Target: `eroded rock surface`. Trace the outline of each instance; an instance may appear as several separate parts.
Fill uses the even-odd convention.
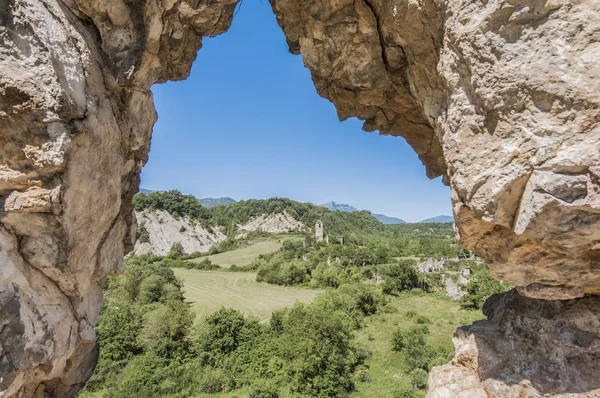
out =
[[[341,120],[353,116],[365,120],[364,129],[404,137],[420,156],[431,178],[442,175],[451,188],[460,244],[475,251],[487,262],[494,277],[514,283],[522,294],[535,298],[564,299],[600,292],[600,187],[598,183],[600,159],[600,42],[600,2],[596,0],[513,0],[509,1],[437,0],[317,0],[302,2],[292,0],[270,0],[293,53],[302,54],[320,95],[334,102]]]
[[[306,230],[306,228],[302,223],[298,221],[285,210],[280,213],[264,214],[253,219],[242,225],[238,225],[239,232],[238,237],[246,236],[248,232],[261,230],[262,231],[270,233],[276,233],[299,232]]]
[[[335,103],[340,119],[356,116],[365,120],[365,130],[405,137],[425,164],[430,177],[441,176],[451,186],[460,242],[486,260],[494,276],[514,283],[522,294],[539,298],[566,299],[600,292],[600,205],[599,200],[600,88],[600,2],[596,0],[357,0],[271,0],[292,52],[302,55],[320,94]],[[186,78],[203,38],[223,32],[231,22],[237,0],[4,0],[0,5],[0,303],[0,395],[7,397],[68,397],[88,378],[95,359],[93,330],[101,304],[103,283],[107,275],[118,271],[125,251],[132,248],[134,234],[131,198],[137,190],[140,169],[147,160],[152,126],[156,118],[149,89],[153,83]],[[538,350],[539,344],[521,347]]]
[[[457,330],[454,336],[456,355],[450,364],[434,368],[430,374],[428,398],[475,397],[509,398],[534,397],[600,397],[600,296],[589,296],[581,299],[564,301],[532,299],[521,296],[514,290],[507,293],[494,295],[485,303],[484,312],[488,319]]]
[[[102,304],[102,288],[107,274],[118,272],[125,252],[133,247],[131,198],[137,191],[140,170],[147,159],[152,127],[156,119],[150,87],[154,82],[186,78],[203,36],[211,36],[226,30],[231,21],[236,0],[201,2],[172,1],[22,0],[4,0],[0,7],[0,243],[0,397],[67,397],[73,395],[90,376],[96,360],[94,327]]]
[[[162,256],[167,255],[173,244],[179,243],[183,246],[184,253],[189,254],[196,252],[208,252],[211,247],[228,238],[216,228],[205,228],[197,222],[185,217],[174,218],[171,214],[163,210],[145,210],[141,212],[136,212],[136,217],[138,224],[138,231],[145,231],[146,237],[143,239],[138,239],[134,248],[134,253],[138,255],[150,253],[150,254]]]

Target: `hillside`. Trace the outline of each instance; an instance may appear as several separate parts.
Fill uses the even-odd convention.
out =
[[[180,243],[183,247],[184,253],[202,252],[206,252],[214,245],[226,239],[226,236],[215,229],[211,228],[206,229],[186,216],[176,218],[164,210],[144,210],[136,212],[136,216],[138,224],[138,239],[134,248],[134,253],[137,255],[149,253],[155,255],[166,255],[174,243]]]
[[[236,237],[242,237],[246,236],[248,232],[261,231],[274,234],[290,232],[299,232],[306,231],[306,227],[300,222],[296,220],[285,210],[279,213],[263,214],[250,220],[250,221],[243,225],[238,225],[237,228],[238,233]]]
[[[430,218],[420,221],[420,223],[441,223],[454,222],[454,218],[451,216],[443,215],[442,215]]]
[[[331,211],[352,212],[358,212],[359,210],[353,206],[347,204],[343,204],[332,201],[326,203],[321,205],[321,206],[326,208]],[[378,220],[384,224],[403,224],[407,222],[402,219],[388,216],[382,214],[372,214],[371,215]]]
[[[333,201],[331,201],[326,203],[321,205],[321,206],[326,208],[331,211],[353,212],[359,211],[358,209],[350,205],[337,203]]]
[[[286,212],[294,219],[308,228],[312,228],[319,219],[325,224],[326,233],[333,235],[366,235],[378,231],[383,231],[383,224],[366,211],[345,212],[339,211],[330,211],[326,208],[309,203],[302,203],[285,198],[270,198],[272,199],[260,200],[252,199],[238,202],[225,206],[219,206],[209,209],[211,213],[211,222],[215,225],[225,226],[230,235],[232,226],[243,225],[255,218],[261,216]]]
[[[274,234],[292,232],[310,232],[318,219],[323,221],[327,234],[334,236],[343,236],[347,239],[354,239],[374,233],[384,233],[384,225],[366,211],[345,212],[330,211],[323,207],[282,198],[275,198],[263,200],[250,200],[231,203],[227,205],[219,205],[209,208],[202,205],[200,201],[191,195],[184,195],[177,191],[142,193],[136,195],[133,201],[140,228],[140,237],[135,249],[136,254],[151,252],[158,255],[166,254],[174,242],[182,243],[185,253],[206,252],[215,244],[223,241],[227,237],[244,238],[249,232],[260,231]]]
[[[225,205],[237,202],[235,200],[229,197],[222,197],[220,198],[204,198],[198,199],[202,206],[209,208],[219,205]]]
[[[388,216],[381,214],[372,214],[373,218],[374,217],[384,224],[405,224],[406,222],[405,220],[398,218]]]

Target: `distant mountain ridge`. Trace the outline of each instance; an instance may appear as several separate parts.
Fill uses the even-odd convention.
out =
[[[343,204],[332,201],[331,201],[321,205],[319,205],[326,208],[331,211],[353,212],[358,211],[360,211],[358,209],[352,206],[347,204]]]
[[[408,223],[404,220],[399,218],[388,216],[381,214],[376,214],[372,213],[373,218],[374,217],[384,224],[388,225],[391,224],[405,224]]]
[[[197,199],[203,207],[210,208],[219,205],[225,205],[237,203],[237,201],[229,197],[223,197],[219,198],[205,198]],[[353,206],[348,204],[338,203],[334,201],[330,201],[319,206],[326,208],[331,211],[350,212],[359,212],[360,210]],[[371,213],[371,215],[382,223],[387,225],[396,224],[404,224],[408,222],[400,218],[393,217],[382,214]],[[419,223],[440,223],[453,222],[454,220],[453,216],[443,215],[429,218],[416,222]],[[140,188],[139,193],[149,194],[156,191]]]
[[[343,204],[332,201],[326,203],[321,205],[321,206],[326,208],[331,211],[354,212],[359,211],[358,209],[352,206],[347,204]],[[407,222],[399,218],[387,216],[382,214],[371,213],[372,216],[384,224],[403,224]]]
[[[444,215],[440,215],[435,217],[430,218],[420,221],[420,223],[439,223],[454,222],[454,218],[452,216]]]
[[[220,198],[204,198],[198,199],[202,206],[209,208],[213,207],[217,205],[236,203],[236,200],[233,199],[229,197],[222,197]]]

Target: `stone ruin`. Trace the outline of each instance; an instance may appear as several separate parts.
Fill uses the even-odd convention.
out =
[[[333,102],[341,120],[355,116],[364,121],[364,130],[404,137],[419,155],[430,178],[441,176],[451,188],[458,241],[485,261],[493,276],[516,285],[518,291],[490,298],[484,310],[489,319],[456,331],[456,356],[451,363],[431,371],[429,397],[600,396],[600,82],[600,2],[596,0],[358,0],[270,0],[291,52],[301,55],[319,94]],[[102,303],[102,287],[107,275],[120,272],[124,253],[132,248],[135,231],[131,200],[138,188],[140,171],[148,157],[151,132],[156,118],[150,87],[156,83],[187,78],[204,36],[214,36],[228,30],[238,0],[3,0],[0,6],[0,288],[0,394],[4,397],[72,397],[90,376],[97,358],[94,329]]]
[[[325,237],[324,232],[324,227],[322,221],[318,220],[315,225],[315,238],[317,242],[321,242],[324,241]]]

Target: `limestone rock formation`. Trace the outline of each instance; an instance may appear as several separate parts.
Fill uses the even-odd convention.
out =
[[[260,230],[270,233],[277,233],[298,232],[302,231],[306,228],[303,224],[292,217],[285,209],[283,212],[270,214],[268,215],[264,214],[253,219],[242,225],[238,225],[238,237],[246,236],[248,232]]]
[[[320,95],[334,102],[341,120],[353,116],[365,120],[364,129],[404,137],[420,156],[430,177],[441,176],[451,187],[460,244],[477,252],[487,262],[494,277],[514,283],[522,294],[532,297],[559,299],[581,297],[585,293],[600,293],[600,168],[600,43],[600,3],[596,0],[513,0],[509,1],[437,0],[316,0],[305,2],[290,0],[270,0],[293,53],[302,54]]]
[[[107,274],[119,272],[125,252],[131,250],[134,236],[131,198],[137,191],[141,167],[147,161],[152,127],[156,119],[150,87],[154,82],[186,78],[203,36],[217,35],[229,27],[237,0],[201,1],[159,0],[137,1],[111,0],[3,0],[0,5],[0,210],[0,397],[68,397],[74,394],[90,376],[96,359],[94,327],[102,304],[102,289]]]
[[[334,102],[341,120],[355,115],[365,121],[364,129],[404,137],[422,159],[430,177],[442,176],[451,187],[459,241],[487,261],[494,276],[514,283],[522,294],[537,298],[567,299],[600,292],[600,205],[599,201],[600,145],[600,0],[270,0],[292,51],[303,56],[319,94]],[[139,171],[147,160],[152,126],[156,117],[149,88],[152,84],[186,77],[204,36],[214,36],[229,28],[237,0],[4,0],[0,5],[0,309],[0,396],[7,397],[67,397],[73,395],[90,374],[95,360],[93,325],[97,322],[105,276],[119,271],[124,252],[130,250],[135,236],[131,199],[139,183]],[[567,364],[574,378],[590,376],[573,363]],[[515,374],[543,372],[539,369],[514,368]],[[528,322],[523,329],[533,331],[544,319]],[[522,350],[541,349],[539,345],[521,345]],[[555,320],[560,321],[565,311],[558,311]],[[589,364],[600,360],[591,354]],[[501,368],[491,367],[489,375]]]
[[[194,252],[206,252],[214,245],[226,239],[226,236],[214,228],[204,228],[196,222],[194,222],[187,217],[183,217],[176,219],[166,211],[162,210],[153,211],[145,210],[141,212],[136,212],[136,217],[138,224],[138,231],[142,230],[147,234],[147,238],[143,239],[138,239],[134,248],[134,253],[137,255],[149,253],[155,255],[163,256],[167,254],[174,243],[181,243],[185,253],[190,254]]]
[[[472,326],[459,328],[453,337],[456,350],[454,359],[450,364],[434,368],[430,374],[428,398],[481,397],[499,398],[570,397],[600,397],[600,296],[589,296],[580,300],[552,301],[522,297],[513,290],[505,294],[498,294],[490,297],[483,308],[488,320],[475,322]]]

